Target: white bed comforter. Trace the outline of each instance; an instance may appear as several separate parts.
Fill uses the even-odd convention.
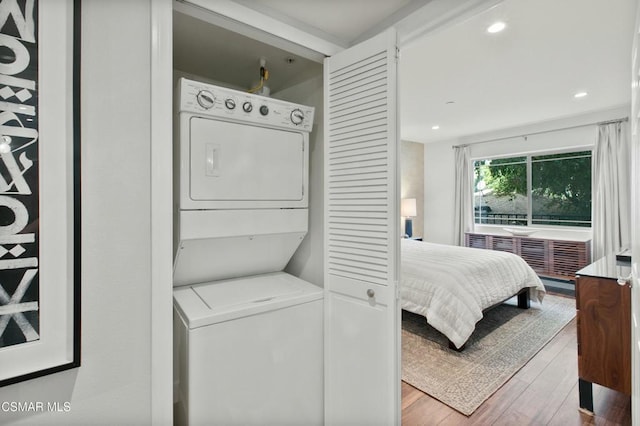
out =
[[[483,316],[483,310],[509,298],[524,288],[529,287],[529,298],[542,302],[545,292],[543,284],[531,267],[520,257],[511,253],[455,246],[443,245],[404,239],[402,241],[401,297],[403,309],[425,316],[429,324],[442,333],[459,348],[465,343],[474,330],[476,324]]]

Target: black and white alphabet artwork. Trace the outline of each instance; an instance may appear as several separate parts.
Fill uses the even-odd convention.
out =
[[[0,0],[0,387],[80,366],[80,277],[81,254],[80,149],[80,68],[81,0]]]
[[[38,80],[37,0],[1,0],[0,5],[0,349],[35,341],[40,338],[39,261],[39,183]]]

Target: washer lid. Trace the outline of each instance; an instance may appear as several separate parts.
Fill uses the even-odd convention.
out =
[[[174,303],[187,325],[190,329],[282,308],[323,298],[323,289],[283,272],[276,272],[267,274],[218,281],[174,289]]]

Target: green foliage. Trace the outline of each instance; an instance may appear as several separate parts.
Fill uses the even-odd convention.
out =
[[[532,156],[532,196],[536,199],[544,198],[543,205],[552,210],[561,211],[569,215],[590,216],[591,204],[591,151],[539,156]],[[486,189],[490,189],[494,195],[513,197],[517,194],[527,196],[527,157],[513,157],[486,161],[477,161],[474,166],[476,189],[480,191],[479,182],[486,183]]]
[[[487,189],[492,190],[493,194],[497,196],[507,196],[512,197],[518,194],[527,196],[526,165],[526,157],[518,157],[516,158],[507,158],[481,162],[477,162],[476,173],[476,188],[478,188],[478,183],[484,181]]]
[[[556,208],[568,214],[583,215],[589,216],[591,208],[591,152],[574,153],[569,158],[567,154],[539,157],[532,157],[532,196],[537,197],[543,197],[547,202],[547,206]]]

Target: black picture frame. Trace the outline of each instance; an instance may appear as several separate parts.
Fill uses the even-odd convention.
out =
[[[80,96],[81,0],[68,0],[64,3],[41,0],[18,0],[0,3],[6,9],[0,16],[8,17],[0,25],[0,153],[0,311],[0,387],[79,367],[81,363],[81,165]],[[40,40],[46,40],[47,52],[41,51]],[[28,220],[22,228],[24,211]],[[29,58],[29,64],[23,68],[25,58]]]

